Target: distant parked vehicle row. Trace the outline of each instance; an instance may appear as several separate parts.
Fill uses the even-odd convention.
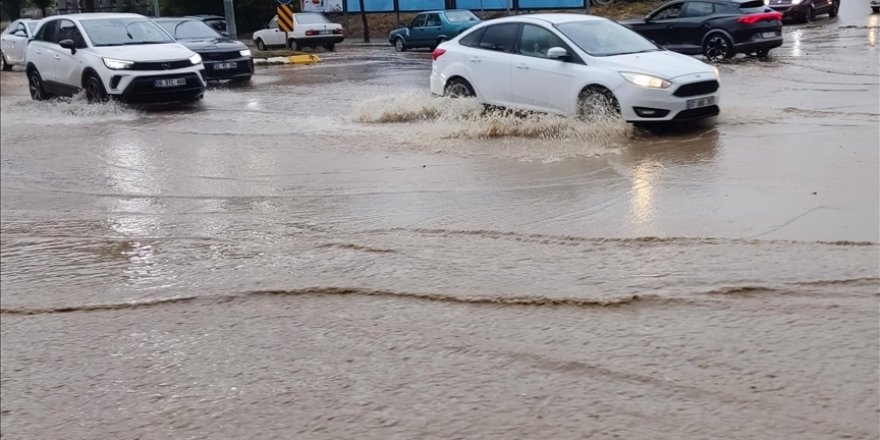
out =
[[[838,15],[840,0],[764,0],[766,4],[775,10],[783,14],[783,19],[804,22],[808,22],[814,20],[817,15],[828,14],[831,19]]]
[[[24,65],[27,45],[36,28],[37,21],[29,19],[19,19],[10,23],[0,36],[0,61],[2,70],[6,71],[11,70],[14,65]]]
[[[416,15],[409,25],[403,25],[389,33],[389,42],[400,52],[413,48],[427,47],[432,49],[443,42],[452,39],[464,31],[481,22],[482,21],[469,10],[438,10],[422,12]]]
[[[287,40],[285,40],[285,32],[279,28],[277,15],[272,18],[265,29],[254,32],[252,39],[259,50],[265,50],[270,47],[284,46],[288,45],[296,50],[301,50],[307,47],[317,48],[322,47],[329,51],[334,51],[335,45],[344,41],[344,31],[341,24],[331,22],[323,14],[312,12],[308,13],[293,13],[293,31],[286,33]]]

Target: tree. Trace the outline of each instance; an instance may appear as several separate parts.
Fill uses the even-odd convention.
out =
[[[47,17],[47,8],[48,8],[55,2],[52,0],[31,0],[31,3],[36,7],[40,9],[43,17]]]

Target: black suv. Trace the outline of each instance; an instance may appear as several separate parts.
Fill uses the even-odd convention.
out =
[[[782,28],[782,15],[766,6],[762,0],[677,0],[665,4],[653,11],[645,19],[626,21],[621,23],[648,39],[669,50],[691,55],[702,54],[711,61],[718,61],[732,57],[737,53],[753,53],[760,57],[766,57],[770,50],[783,45]]]

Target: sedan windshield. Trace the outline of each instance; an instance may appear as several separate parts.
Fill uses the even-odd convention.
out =
[[[610,56],[653,51],[660,50],[656,45],[638,34],[616,23],[602,20],[594,21],[577,21],[556,25],[560,32],[573,41],[576,45],[589,54],[595,56]]]
[[[305,13],[301,14],[296,14],[295,18],[297,23],[302,24],[308,24],[329,23],[329,21],[324,15],[316,13]]]
[[[126,45],[170,43],[174,41],[163,29],[150,20],[137,17],[90,19],[81,21],[82,25],[94,46],[113,46]]]
[[[172,20],[163,20],[158,22],[160,26],[177,39],[211,39],[221,37],[214,29],[200,21],[190,20],[170,21]]]
[[[448,11],[444,13],[450,23],[462,23],[469,22],[480,21],[479,18],[469,11]]]

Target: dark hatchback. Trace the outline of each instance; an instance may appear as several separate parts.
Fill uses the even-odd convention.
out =
[[[250,49],[242,42],[223,37],[213,29],[201,21],[189,18],[160,18],[153,20],[182,44],[200,55],[209,81],[226,80],[232,80],[238,82],[245,82],[250,80],[254,72],[254,66]]]
[[[770,50],[783,44],[781,14],[764,5],[763,0],[710,0],[688,1],[676,0],[663,5],[641,20],[625,21],[621,23],[648,39],[669,50],[690,55],[702,54],[711,61],[719,61],[732,57],[737,53],[753,53],[760,57],[766,57]]]
[[[768,5],[773,9],[783,14],[783,19],[804,22],[812,21],[818,15],[827,13],[830,18],[837,17],[840,5],[840,0],[769,0]]]

